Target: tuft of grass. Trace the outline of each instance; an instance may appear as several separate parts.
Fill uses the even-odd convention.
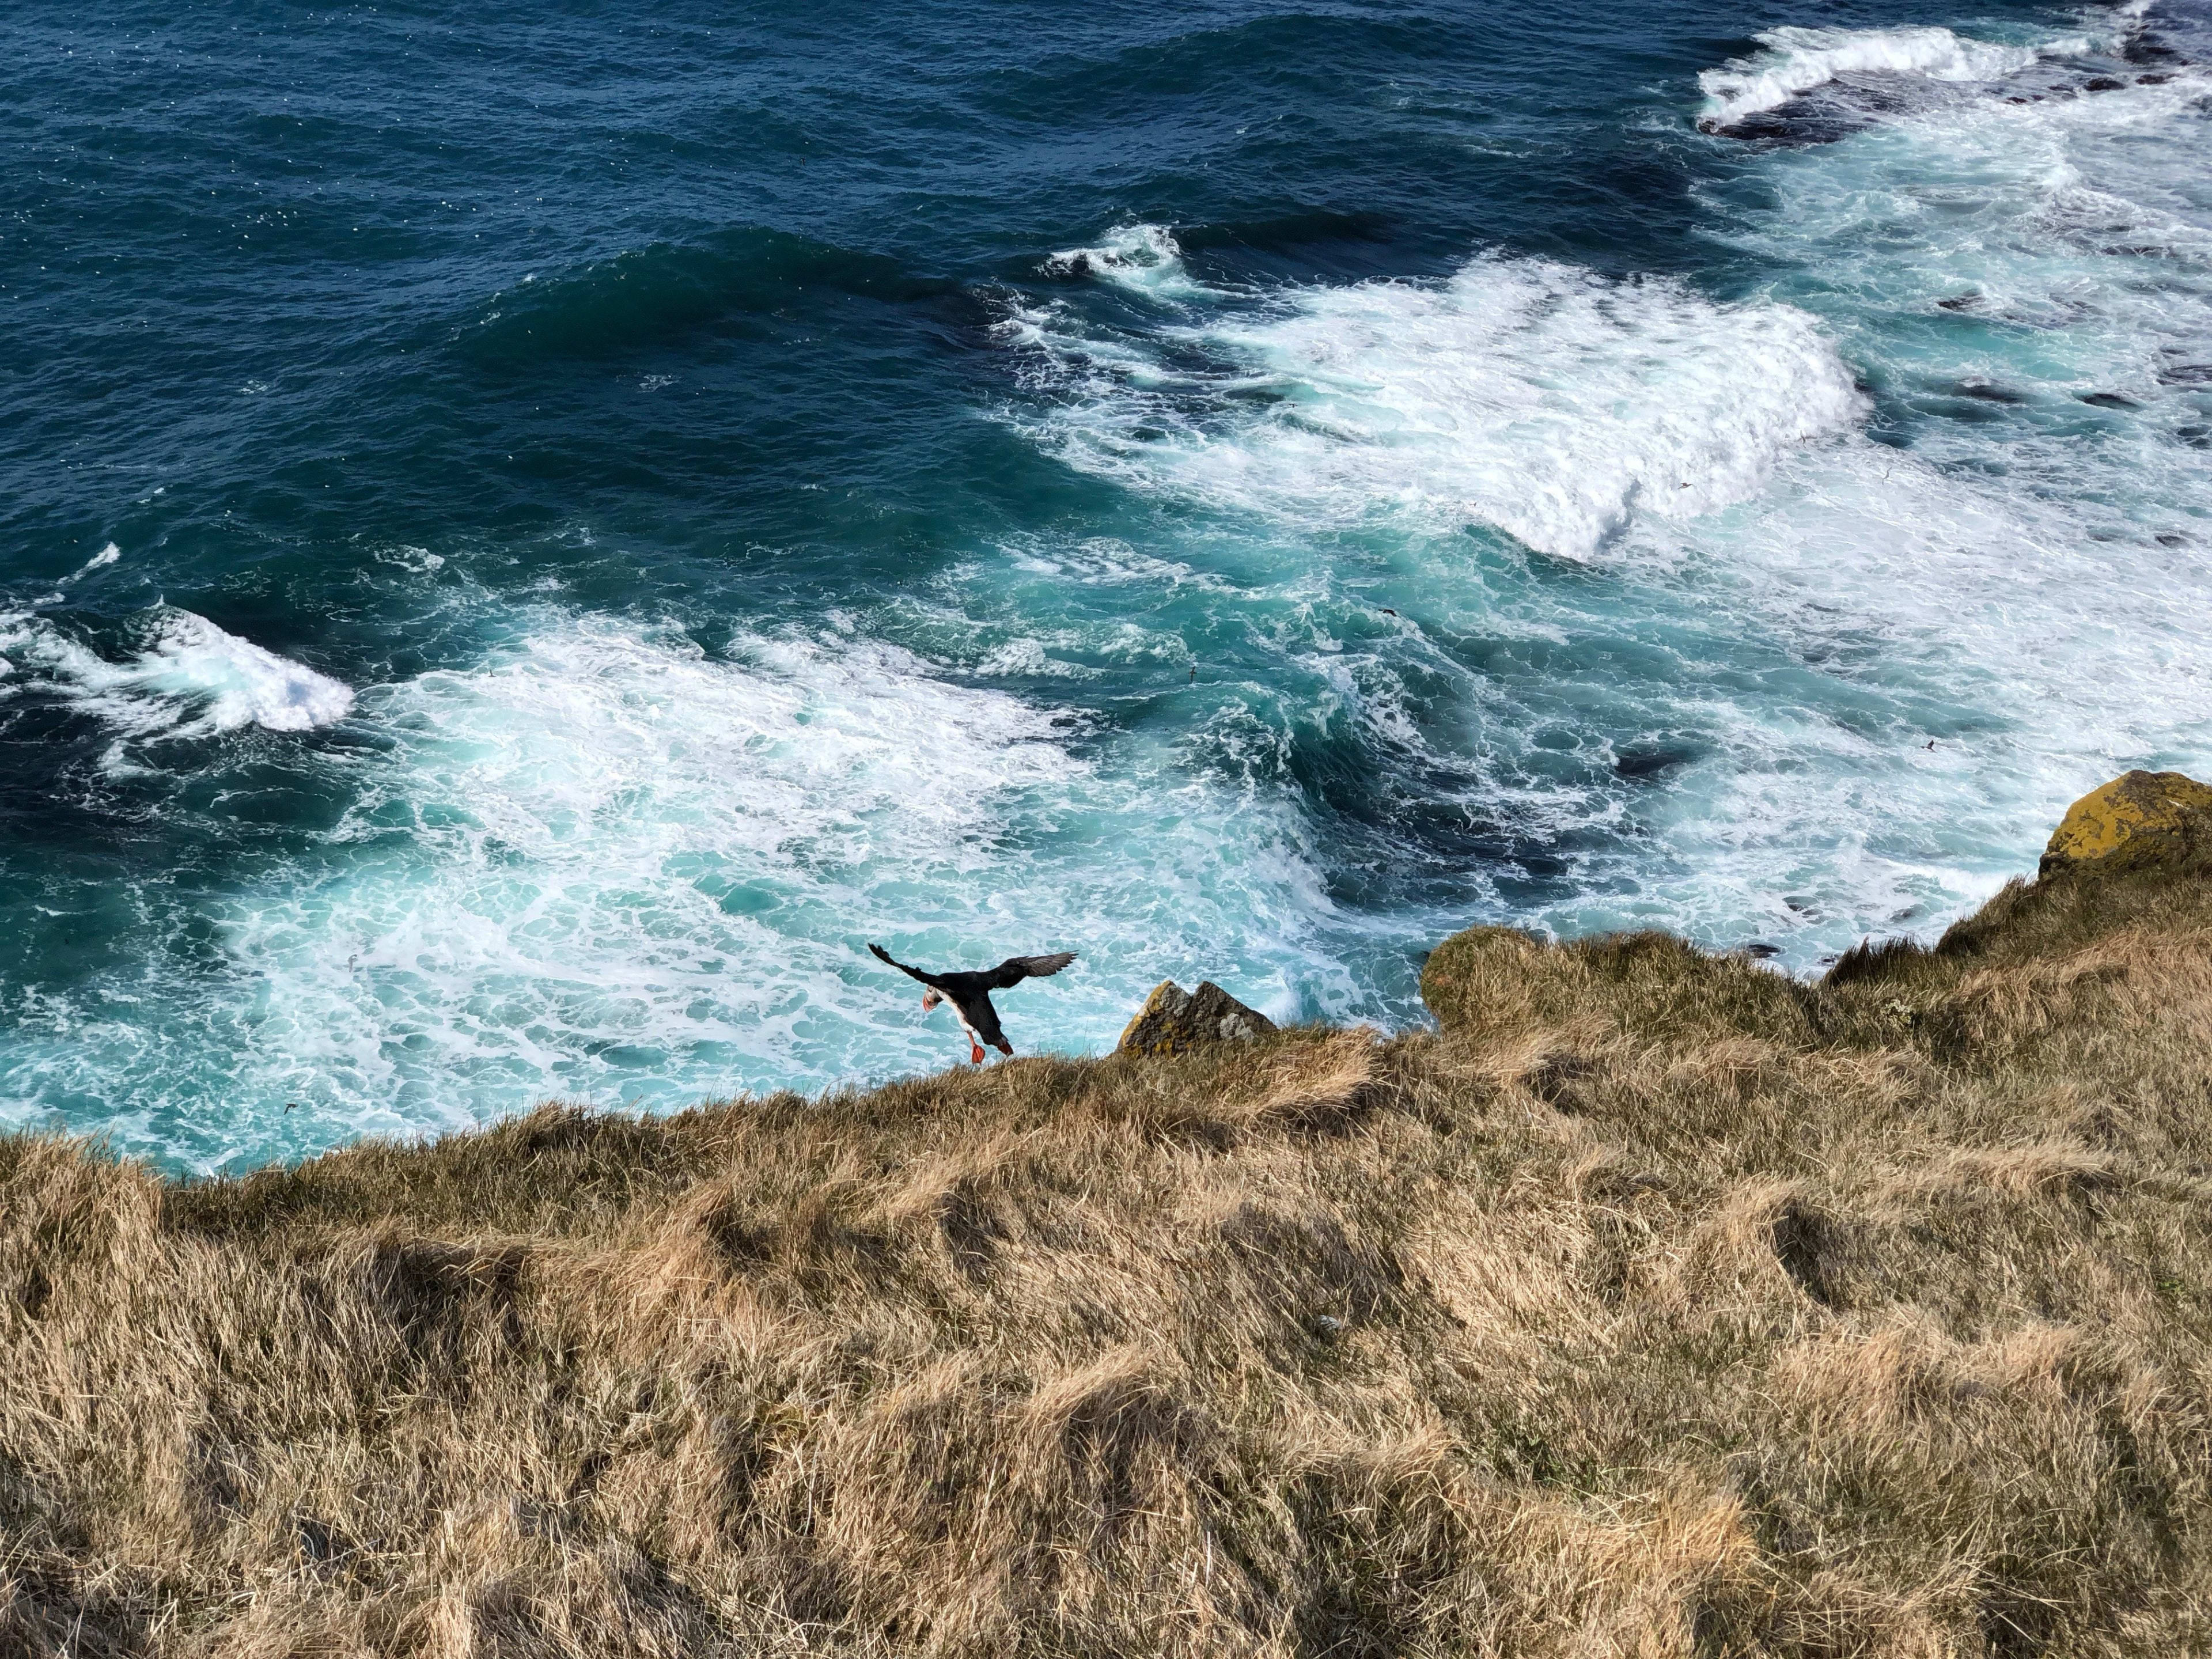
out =
[[[0,1653],[46,1656],[1173,1655],[2142,1655],[2212,1650],[2212,884],[2201,874],[2060,875],[2007,890],[1935,946],[1861,950],[1814,986],[1650,934],[1558,946],[1487,928],[1441,945],[1423,980],[1440,1030],[1395,1037],[1311,1027],[1164,1059],[1026,1060],[808,1100],[786,1094],[643,1120],[556,1109],[421,1148],[369,1145],[241,1179],[182,1186],[57,1139],[0,1138]]]

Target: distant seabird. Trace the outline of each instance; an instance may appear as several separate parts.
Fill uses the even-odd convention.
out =
[[[883,948],[872,943],[868,948],[876,957],[926,985],[921,1004],[925,1012],[932,1011],[939,1001],[950,1002],[970,1041],[972,1063],[981,1064],[986,1042],[1010,1056],[1015,1052],[1006,1038],[988,993],[1011,988],[1025,979],[1055,975],[1077,958],[1073,951],[1008,958],[992,969],[933,974],[896,961]]]

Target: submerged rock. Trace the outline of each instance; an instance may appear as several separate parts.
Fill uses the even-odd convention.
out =
[[[1278,1029],[1266,1016],[1243,1004],[1212,981],[1202,981],[1194,992],[1186,992],[1172,981],[1164,981],[1152,990],[1146,1004],[1121,1034],[1118,1050],[1152,1054],[1171,1054],[1203,1044],[1255,1036]]]
[[[2101,872],[2189,866],[2212,862],[2212,788],[2178,772],[2154,773],[2137,769],[2077,799],[2052,835],[2039,865],[2039,876],[2094,866]]]

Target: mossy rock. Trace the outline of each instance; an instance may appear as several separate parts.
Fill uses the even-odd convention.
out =
[[[2134,769],[2075,801],[2049,841],[2039,869],[2043,878],[2063,872],[2107,873],[2149,869],[2203,870],[2212,866],[2212,788],[2180,773]]]
[[[1964,960],[1986,967],[2054,958],[2132,927],[2160,933],[2201,927],[2203,878],[2212,877],[2212,789],[2179,773],[2134,770],[2076,800],[2051,837],[2034,882],[2015,878],[1977,911],[1953,923],[1931,949],[1909,939],[1868,939],[1843,955],[1822,982],[1827,988],[1856,997],[1863,988],[1879,985],[1885,997],[1900,989],[1923,1000],[1950,984]]]
[[[1164,981],[1153,989],[1144,1006],[1124,1030],[1118,1046],[1121,1051],[1154,1054],[1176,1054],[1202,1044],[1251,1037],[1279,1029],[1266,1016],[1246,1006],[1212,981],[1202,981],[1194,992],[1185,992],[1174,981]]]

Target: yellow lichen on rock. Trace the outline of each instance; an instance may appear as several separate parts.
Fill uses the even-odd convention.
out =
[[[1255,1036],[1278,1029],[1267,1017],[1241,1002],[1212,981],[1202,981],[1194,992],[1185,992],[1174,981],[1164,981],[1154,988],[1144,1006],[1124,1030],[1118,1047],[1121,1051],[1164,1055],[1185,1052],[1200,1044]]]
[[[2106,784],[2075,802],[2051,837],[2039,871],[2045,877],[2063,869],[2094,865],[2105,871],[2185,864],[2212,853],[2212,788],[2178,772],[2153,773],[2137,769]]]

